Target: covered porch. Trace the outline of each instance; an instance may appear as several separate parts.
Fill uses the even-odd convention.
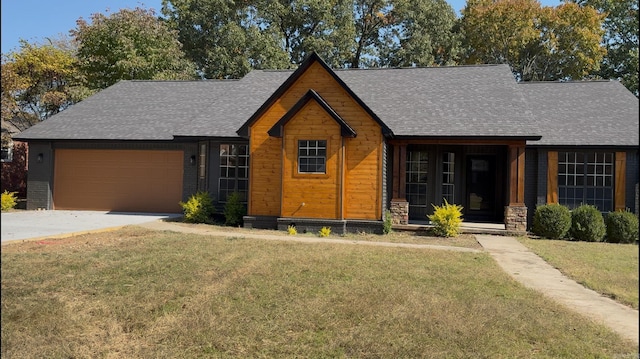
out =
[[[492,226],[491,230],[500,230],[524,233],[527,227],[527,209],[524,204],[525,162],[525,147],[527,138],[485,139],[396,139],[390,141],[390,206],[394,226],[428,226],[428,215],[433,213],[433,205],[441,205],[445,201],[462,206],[465,223],[475,223],[475,229],[488,230],[487,224]],[[466,225],[468,230],[474,229]]]

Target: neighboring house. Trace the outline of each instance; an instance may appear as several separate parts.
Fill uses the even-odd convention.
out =
[[[524,230],[538,204],[561,203],[572,207],[591,202],[604,212],[626,209],[637,211],[636,196],[639,173],[638,99],[617,81],[533,83],[517,83],[507,65],[492,65],[422,68],[332,70],[314,53],[296,71],[252,71],[240,80],[214,81],[122,81],[21,133],[17,138],[29,142],[28,208],[161,212],[180,212],[178,202],[201,190],[210,192],[220,208],[230,193],[239,192],[249,207],[244,226],[274,228],[295,224],[301,230],[330,225],[335,232],[381,229],[385,210],[390,210],[396,223],[424,220],[444,200],[464,206],[465,221],[505,222],[507,230]]]
[[[2,118],[1,123],[1,132],[2,144],[0,152],[1,156],[0,160],[1,166],[1,186],[0,191],[15,192],[18,198],[26,198],[27,160],[27,144],[19,141],[14,141],[12,137],[20,132],[19,128],[15,126],[12,122]]]

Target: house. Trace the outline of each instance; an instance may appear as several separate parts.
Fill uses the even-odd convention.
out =
[[[295,71],[252,71],[240,80],[168,81],[122,81],[18,135],[18,139],[29,142],[28,208],[158,212],[180,212],[178,202],[201,190],[210,192],[218,206],[222,206],[231,192],[238,192],[247,203],[246,227],[283,228],[290,224],[309,229],[330,225],[335,232],[381,229],[385,211],[390,209],[395,223],[422,221],[444,200],[464,206],[464,220],[504,223],[509,230],[525,231],[537,204],[560,203],[573,207],[583,203],[595,204],[603,212],[627,209],[638,212],[639,100],[617,81],[516,83],[508,65],[494,65],[418,68],[332,70],[314,53]]]

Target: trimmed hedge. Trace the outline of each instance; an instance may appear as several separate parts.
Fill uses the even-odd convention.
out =
[[[634,214],[628,211],[618,211],[607,214],[605,222],[606,224],[606,241],[613,243],[634,243],[638,241],[639,233],[639,224],[638,217]]]
[[[573,239],[581,241],[596,242],[602,241],[606,233],[606,227],[602,214],[595,206],[589,205],[581,205],[573,210],[571,213],[571,226],[570,233]]]
[[[560,239],[564,238],[570,229],[571,225],[571,212],[567,207],[559,204],[545,204],[537,207],[534,213],[533,224],[533,232],[542,237],[553,239]]]

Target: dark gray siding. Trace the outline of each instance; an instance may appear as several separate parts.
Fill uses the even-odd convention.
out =
[[[31,142],[29,145],[29,151],[27,181],[27,210],[46,209],[52,209],[52,197],[53,167],[54,163],[53,152],[50,142]],[[42,159],[41,163],[38,161],[39,155]]]
[[[526,149],[525,152],[525,205],[527,208],[527,226],[529,230],[532,225],[532,221],[534,212],[538,203],[538,195],[539,189],[538,185],[539,179],[538,172],[539,168],[538,161],[538,151],[534,149]]]
[[[626,163],[626,171],[625,206],[634,213],[638,214],[638,193],[637,193],[640,174],[640,160],[638,150],[627,150]]]
[[[385,212],[389,209],[390,201],[389,189],[391,188],[390,183],[389,174],[392,174],[392,170],[390,158],[391,153],[389,144],[383,142],[382,170],[382,208],[382,221],[385,217]]]

